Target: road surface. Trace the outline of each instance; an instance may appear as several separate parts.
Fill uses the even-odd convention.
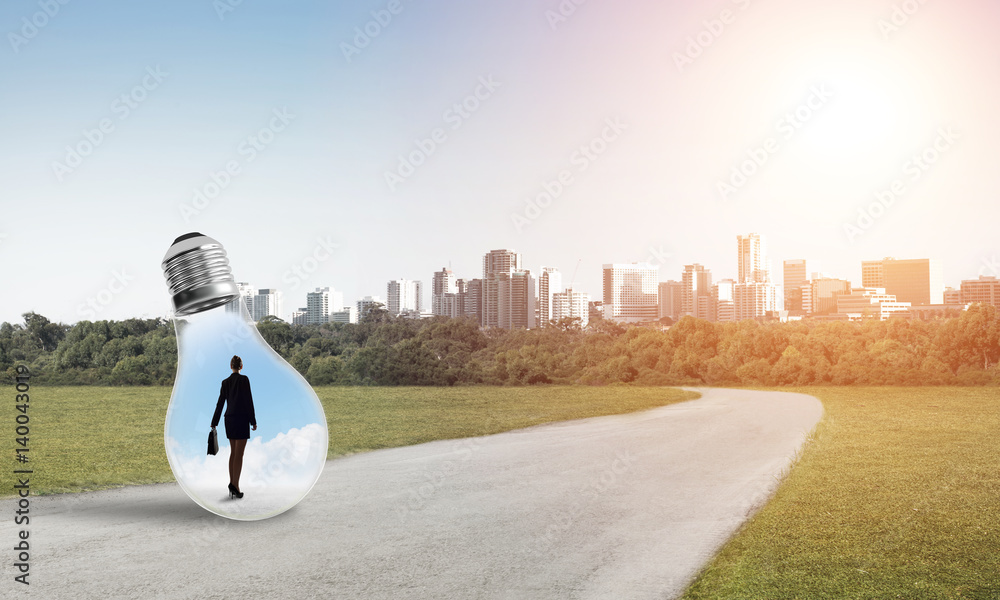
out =
[[[31,498],[30,595],[40,598],[511,598],[675,598],[740,525],[768,499],[823,412],[818,399],[798,394],[705,389],[700,399],[638,413],[551,424],[489,436],[376,451],[329,461],[312,493],[293,509],[267,521],[235,522],[213,515],[193,503],[176,484],[140,486],[98,492]],[[6,516],[0,525],[0,547],[4,547],[0,596],[22,595],[24,586],[14,583],[13,548],[19,528]],[[13,500],[0,502],[6,515],[13,515]]]

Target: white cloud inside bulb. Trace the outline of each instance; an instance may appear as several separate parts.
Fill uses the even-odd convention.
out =
[[[303,492],[307,491],[315,479],[319,468],[324,464],[327,445],[326,431],[321,425],[313,423],[281,433],[265,442],[259,437],[254,438],[246,445],[239,487],[245,492],[273,488],[301,488]],[[230,447],[227,440],[220,439],[220,448],[218,454],[193,457],[182,455],[180,444],[173,438],[167,438],[167,448],[175,465],[175,475],[188,490],[200,494],[211,494],[225,489],[229,481],[229,469]],[[322,452],[324,456],[320,459],[317,455]]]

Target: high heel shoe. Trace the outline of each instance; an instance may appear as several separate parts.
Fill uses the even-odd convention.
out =
[[[234,498],[234,497],[238,499],[243,497],[245,493],[239,492],[231,482],[228,487],[230,494],[230,499]]]

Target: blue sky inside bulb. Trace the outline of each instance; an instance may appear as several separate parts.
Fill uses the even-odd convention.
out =
[[[299,502],[315,484],[325,464],[328,444],[328,433],[324,411],[311,386],[263,340],[250,320],[240,298],[227,305],[193,315],[175,318],[178,344],[178,370],[166,418],[165,433],[166,453],[176,479],[190,497],[210,511],[231,518],[249,520],[265,518],[281,513]],[[218,424],[219,452],[215,457],[206,454],[207,437],[223,380],[232,373],[228,363],[234,354],[244,359],[242,374],[249,377],[258,428],[253,432],[245,450],[240,486],[245,495],[242,499],[230,500],[227,492],[229,448],[223,421]]]

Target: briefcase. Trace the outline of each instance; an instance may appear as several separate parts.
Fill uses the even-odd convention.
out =
[[[217,433],[216,429],[211,429],[208,438],[208,444],[207,453],[210,455],[217,455],[219,448]]]

